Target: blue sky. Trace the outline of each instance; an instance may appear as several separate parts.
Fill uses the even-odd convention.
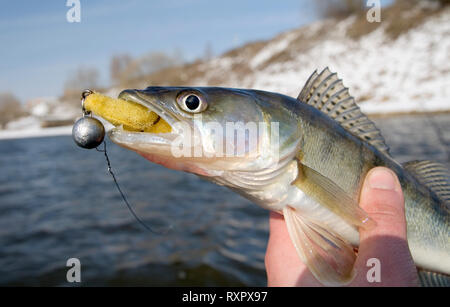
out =
[[[123,53],[139,56],[151,51],[173,52],[176,47],[181,50],[186,60],[191,60],[203,54],[206,45],[210,43],[216,55],[249,41],[269,38],[280,32],[314,21],[316,17],[312,0],[260,0],[256,1],[234,0],[219,1],[205,0],[81,0],[81,23],[67,23],[66,14],[69,9],[66,5],[66,0],[31,1],[27,0],[0,0],[0,91],[10,91],[22,100],[38,96],[51,96],[61,94],[65,80],[80,66],[97,68],[100,72],[102,84],[106,86],[109,82],[109,61],[112,55]]]

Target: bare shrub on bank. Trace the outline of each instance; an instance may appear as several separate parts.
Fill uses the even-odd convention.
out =
[[[96,68],[91,68],[79,67],[75,73],[69,76],[65,83],[64,88],[64,92],[76,91],[80,91],[87,88],[97,88],[98,86],[99,74]]]
[[[125,77],[125,73],[126,71],[133,61],[133,59],[130,55],[126,54],[121,54],[119,55],[115,55],[111,58],[110,65],[110,78],[113,85],[117,85],[122,84],[124,80],[122,79]]]
[[[73,104],[79,104],[81,94],[84,89],[90,89],[95,90],[99,88],[98,86],[99,74],[96,68],[90,68],[80,67],[72,74],[68,78],[65,83],[64,87],[64,91],[62,99],[66,102]]]
[[[13,94],[9,93],[0,93],[0,127],[1,129],[5,128],[6,124],[11,121],[20,117],[27,115],[23,108],[20,102]]]
[[[182,54],[180,50],[175,50],[172,55],[162,52],[151,52],[141,57],[133,59],[128,55],[121,55],[113,56],[110,63],[110,74],[111,80],[114,85],[125,86],[132,86],[146,80],[147,77],[157,72],[166,70],[166,69],[180,65],[184,62]]]
[[[344,18],[348,16],[362,12],[365,8],[365,0],[316,0],[314,2],[317,10],[320,16],[324,18]]]

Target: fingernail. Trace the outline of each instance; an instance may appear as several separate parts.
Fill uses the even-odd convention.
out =
[[[397,185],[397,181],[392,172],[386,169],[380,168],[375,168],[377,169],[372,170],[369,175],[369,186],[374,189],[391,190],[396,190]]]

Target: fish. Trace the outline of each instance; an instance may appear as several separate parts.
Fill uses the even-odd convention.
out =
[[[414,261],[419,270],[420,281],[425,285],[449,285],[450,261],[449,228],[450,178],[448,169],[440,163],[424,160],[418,160],[400,164],[394,160],[379,129],[360,109],[340,78],[327,67],[320,72],[314,71],[296,98],[261,90],[214,87],[170,87],[150,86],[143,90],[127,89],[119,93],[118,102],[139,104],[152,114],[152,121],[165,128],[161,130],[151,124],[147,130],[127,129],[116,120],[115,127],[108,132],[111,140],[118,145],[136,152],[151,161],[172,169],[192,173],[215,183],[229,188],[262,207],[283,215],[292,241],[300,258],[319,282],[328,286],[347,285],[355,276],[354,264],[356,257],[355,249],[359,244],[359,228],[374,227],[374,222],[358,204],[363,181],[370,169],[379,165],[391,169],[398,177],[404,193],[408,243]],[[92,109],[96,113],[94,103]]]

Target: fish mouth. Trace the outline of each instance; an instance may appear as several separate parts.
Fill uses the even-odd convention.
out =
[[[175,124],[179,121],[174,114],[167,110],[163,103],[154,97],[150,97],[141,93],[137,90],[124,90],[119,94],[118,98],[127,101],[137,103],[146,108],[150,111],[157,115],[149,130],[145,131],[131,131],[122,126],[117,126],[108,132],[111,140],[121,146],[138,151],[145,152],[155,152],[155,146],[164,147],[170,146],[175,139],[181,135],[181,132],[176,130]],[[170,126],[170,132],[160,132],[158,128]]]

